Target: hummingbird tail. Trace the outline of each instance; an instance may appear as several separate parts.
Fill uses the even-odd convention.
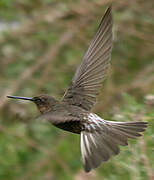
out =
[[[92,169],[97,167],[103,162],[107,161],[112,155],[116,155],[120,152],[119,145],[125,146],[128,145],[128,138],[135,138],[141,136],[140,132],[143,132],[147,126],[147,122],[120,122],[108,121],[104,120],[97,116],[97,115],[93,114],[93,116],[95,116],[95,119],[90,119],[91,123],[89,123],[87,129],[85,127],[85,130],[81,132],[80,142],[81,144],[81,150],[82,160],[84,167],[85,171],[88,172]],[[98,118],[97,120],[96,117]]]

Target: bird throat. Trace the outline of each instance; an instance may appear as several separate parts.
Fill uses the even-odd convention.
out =
[[[39,110],[41,114],[47,113],[47,112],[51,111],[51,107],[48,105],[37,105],[37,107]]]

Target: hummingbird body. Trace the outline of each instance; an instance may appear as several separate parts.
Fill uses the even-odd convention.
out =
[[[59,102],[52,97],[47,95],[40,95],[38,99],[38,97],[34,97],[36,100],[37,98],[36,104],[38,109],[42,115],[42,118],[48,119],[49,123],[50,122],[57,127],[70,132],[80,134],[80,133],[84,127],[83,123],[84,119],[84,116],[89,113],[87,111],[77,106],[71,105],[65,102]],[[55,116],[56,120],[56,122],[54,118],[52,117]],[[47,101],[46,99],[48,99],[48,103]],[[50,118],[51,117],[53,118]]]
[[[120,152],[119,145],[125,146],[128,145],[128,138],[135,138],[141,136],[140,132],[143,132],[147,126],[147,122],[124,122],[108,121],[103,119],[97,115],[91,112],[92,107],[96,104],[96,98],[99,93],[102,83],[105,78],[110,65],[111,52],[112,48],[112,22],[111,7],[109,7],[105,14],[93,39],[82,61],[75,74],[69,87],[63,97],[61,101],[58,101],[52,97],[47,95],[42,95],[32,98],[12,96],[7,96],[10,98],[29,100],[35,103],[41,114],[40,118],[45,119],[50,122],[55,126],[62,129],[73,133],[80,134],[80,141],[82,160],[85,171],[88,172],[92,169],[97,167],[103,162],[107,161],[112,155],[116,155]]]

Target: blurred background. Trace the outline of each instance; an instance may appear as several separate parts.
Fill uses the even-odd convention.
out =
[[[154,180],[154,62],[154,1],[150,0],[146,1],[142,0],[91,0],[69,0],[65,1],[55,0],[0,0],[0,111],[0,179],[5,180],[82,180]],[[104,83],[98,102],[93,111],[108,120],[131,121],[149,121],[149,126],[143,137],[136,140],[131,140],[128,147],[121,147],[121,153],[88,174],[84,173],[81,162],[79,136],[63,131],[52,126],[48,123],[35,122],[35,118],[39,115],[38,111],[33,103],[7,99],[5,95],[13,95],[33,97],[39,94],[49,94],[60,100],[65,91],[70,83],[75,70],[80,63],[83,56],[98,26],[101,19],[111,2],[113,6],[113,21],[114,43],[112,55],[112,65],[107,79]]]

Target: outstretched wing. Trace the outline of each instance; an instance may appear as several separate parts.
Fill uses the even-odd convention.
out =
[[[90,110],[95,103],[96,102],[96,98],[99,92],[106,75],[109,68],[111,55],[112,45],[112,22],[111,7],[109,7],[106,12],[92,41],[91,42],[89,47],[85,55],[72,80],[72,82],[65,94],[62,101],[69,103],[69,104],[79,106],[86,110]]]

